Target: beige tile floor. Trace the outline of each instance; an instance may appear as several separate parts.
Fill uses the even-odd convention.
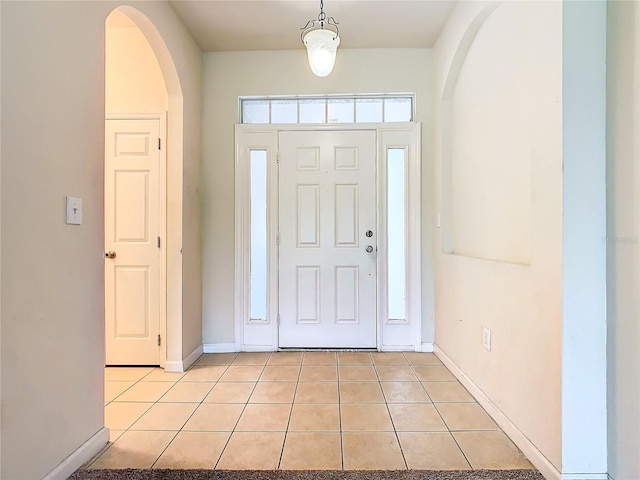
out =
[[[110,444],[89,464],[89,468],[317,469],[433,469],[444,470],[532,468],[531,464],[434,354],[426,353],[277,352],[270,353],[205,354],[186,373],[165,373],[159,368],[106,367],[105,420],[112,433]]]

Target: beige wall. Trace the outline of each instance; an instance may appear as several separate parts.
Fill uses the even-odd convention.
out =
[[[561,463],[561,396],[560,385],[561,351],[562,142],[561,131],[561,4],[557,2],[513,2],[497,6],[488,2],[458,3],[434,49],[436,113],[434,151],[436,167],[436,210],[441,211],[443,228],[436,233],[435,343],[558,470]],[[482,326],[491,329],[492,351],[486,351],[482,346]]]
[[[609,423],[608,427],[609,475],[615,480],[636,480],[640,471],[640,413],[640,392],[638,384],[640,376],[640,310],[638,299],[640,288],[640,256],[639,249],[640,227],[640,144],[638,138],[640,123],[640,30],[640,5],[636,2],[610,2],[608,8],[608,124],[607,179],[608,226],[607,237],[608,259],[608,387]]]
[[[103,73],[103,8],[86,8],[82,15],[83,22],[78,22],[78,6],[71,3],[2,3],[2,11],[2,168],[2,374],[2,479],[40,479],[103,426],[102,383],[104,356],[102,226]],[[83,198],[84,222],[82,226],[67,226],[64,222],[65,194]],[[53,441],[43,441],[45,432],[65,432]]]
[[[1,31],[2,53],[2,212],[1,278],[2,362],[2,469],[0,477],[15,480],[31,480],[44,477],[103,427],[104,302],[102,205],[104,112],[104,21],[116,4],[109,2],[2,2]],[[199,204],[197,196],[200,134],[200,52],[167,2],[142,2],[137,5],[155,24],[173,55],[180,84],[185,92],[184,104],[185,182],[184,208],[189,210],[189,229],[177,251],[184,246],[184,276],[198,292],[200,273],[191,260],[199,257]],[[199,300],[185,294],[184,314],[189,317],[181,343],[194,343],[192,331],[199,332]],[[67,226],[64,222],[64,199],[67,194],[83,198],[84,221],[82,226]]]
[[[203,174],[203,202],[205,213],[203,222],[203,343],[234,343],[234,337],[234,180],[234,124],[238,123],[238,96],[249,96],[354,93],[416,92],[416,120],[423,122],[423,185],[430,185],[432,174],[428,146],[430,142],[431,88],[431,51],[426,49],[384,50],[339,50],[335,68],[330,77],[317,79],[309,70],[305,52],[303,48],[293,51],[247,52],[221,52],[204,54]],[[423,308],[423,342],[431,342],[433,327],[432,270],[430,253],[431,223],[430,194],[426,186],[423,195]]]

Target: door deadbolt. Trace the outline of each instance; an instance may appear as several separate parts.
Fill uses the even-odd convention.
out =
[[[114,259],[116,256],[116,252],[114,251],[109,251],[105,253],[105,257],[110,259]]]
[[[365,237],[371,238],[373,236],[373,232],[371,230],[367,230],[365,234],[367,236]]]

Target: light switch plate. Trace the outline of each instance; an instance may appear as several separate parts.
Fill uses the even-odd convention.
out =
[[[482,342],[484,347],[487,351],[491,351],[491,330],[486,327],[483,326],[483,331]]]
[[[80,198],[66,196],[66,224],[73,225],[82,225],[82,199]]]

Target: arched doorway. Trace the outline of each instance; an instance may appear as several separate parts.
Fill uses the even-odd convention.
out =
[[[113,365],[158,365],[170,369],[179,369],[181,364],[182,277],[171,272],[181,272],[182,262],[179,249],[168,247],[181,244],[182,234],[182,92],[176,69],[167,47],[156,28],[146,16],[132,7],[123,6],[113,10],[106,20],[105,85],[105,289],[106,363]]]

